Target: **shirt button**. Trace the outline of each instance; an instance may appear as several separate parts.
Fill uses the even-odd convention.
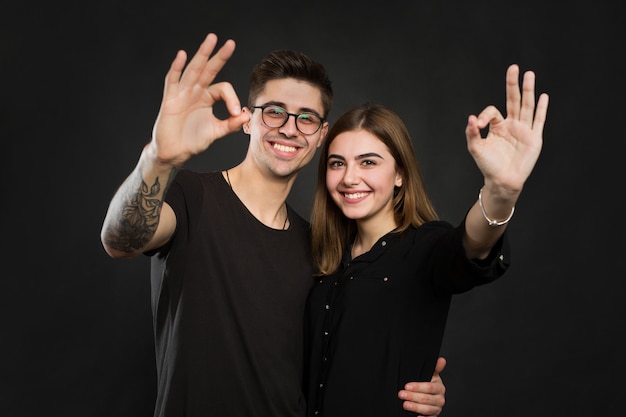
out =
[[[327,310],[331,307],[328,305],[329,304],[325,305],[325,309]]]
[[[382,246],[386,246],[387,242],[386,244],[386,241],[382,241],[381,244]]]
[[[383,281],[387,282],[385,281],[388,281],[388,277],[384,277],[383,280]]]
[[[500,261],[503,261],[504,260],[504,256],[502,255],[499,256]]]

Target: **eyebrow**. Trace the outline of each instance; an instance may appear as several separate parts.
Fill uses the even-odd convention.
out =
[[[354,160],[359,160],[367,158],[376,157],[381,158],[379,159],[384,159],[382,156],[374,152],[369,152],[371,153],[360,154],[362,155],[357,155]],[[332,158],[339,159],[345,161],[345,159],[342,155],[332,154],[328,156],[328,160]]]
[[[303,107],[305,108],[299,108],[297,112],[299,113],[297,114],[308,113],[312,113],[322,118],[321,113],[314,109]],[[263,105],[267,105],[280,107],[286,110],[285,107],[287,107],[285,103],[276,101],[268,101],[263,104]]]

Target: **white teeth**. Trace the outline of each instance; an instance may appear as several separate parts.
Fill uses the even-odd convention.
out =
[[[296,151],[296,147],[291,146],[287,146],[275,143],[273,146],[276,149],[283,152],[294,152]]]
[[[357,193],[344,193],[344,196],[349,199],[358,199],[366,196],[369,194],[364,192],[361,192]]]

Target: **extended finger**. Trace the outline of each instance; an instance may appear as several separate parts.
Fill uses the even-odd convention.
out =
[[[542,93],[539,98],[536,109],[535,116],[532,128],[538,132],[542,132],[545,124],[548,106],[549,101],[549,97],[547,93]]]
[[[211,32],[200,45],[196,53],[190,61],[183,73],[180,82],[181,88],[188,88],[199,82],[204,70],[217,42],[217,36]]]
[[[531,126],[533,122],[535,107],[535,74],[531,71],[527,71],[524,75],[523,79],[522,90],[521,109],[520,120]]]
[[[171,94],[175,92],[178,87],[178,83],[183,69],[185,64],[186,58],[186,53],[182,50],[177,52],[177,54],[171,65],[165,78],[164,89],[164,98]]]
[[[519,66],[516,64],[511,64],[507,70],[506,77],[506,100],[507,118],[510,117],[514,119],[518,119],[520,111],[520,105],[521,95],[519,85]]]
[[[230,58],[234,52],[235,48],[235,43],[232,39],[228,39],[217,52],[214,56],[209,59],[200,75],[198,82],[201,86],[207,86],[211,84],[219,72]]]

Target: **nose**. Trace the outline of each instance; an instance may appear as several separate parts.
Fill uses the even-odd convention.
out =
[[[358,174],[358,167],[354,164],[346,164],[346,168],[344,172],[343,183],[347,186],[353,186],[358,184],[361,182],[360,177]]]
[[[292,114],[288,114],[286,120],[283,125],[279,128],[279,132],[283,134],[287,137],[294,137],[298,135],[299,131],[296,125],[296,119],[297,115]]]

